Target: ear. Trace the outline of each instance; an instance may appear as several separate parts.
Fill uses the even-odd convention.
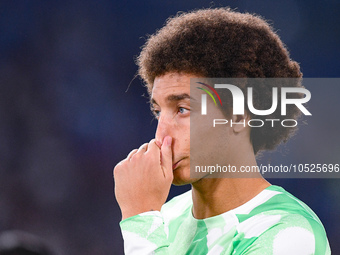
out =
[[[232,128],[234,133],[239,133],[244,131],[250,128],[248,125],[248,121],[250,120],[250,115],[247,111],[242,115],[233,115],[232,118]]]

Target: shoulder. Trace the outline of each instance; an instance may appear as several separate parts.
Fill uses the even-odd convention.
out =
[[[273,254],[307,255],[311,254],[318,255],[326,255],[330,254],[330,250],[328,240],[323,225],[313,219],[305,217],[301,215],[288,213],[284,214],[281,212],[273,213],[271,216],[264,214],[257,219],[262,219],[262,222],[257,221],[247,226],[247,231],[238,233],[243,237],[236,250],[240,252],[234,254],[270,255]]]
[[[280,219],[287,218],[296,217],[303,218],[314,221],[321,224],[321,222],[315,213],[303,202],[282,188],[274,185],[267,188],[254,198],[245,204],[231,211],[236,214],[239,219],[240,223],[254,217],[256,218],[265,215],[278,215]]]
[[[262,199],[258,197],[258,203],[250,209],[249,214],[241,214],[241,211],[236,210],[236,214],[239,219],[238,232],[238,237],[241,238],[238,249],[241,253],[235,254],[259,254],[263,255],[268,254],[297,254],[301,255],[306,254],[328,254],[329,246],[325,230],[321,222],[315,213],[304,203],[280,187],[272,186],[265,190],[266,196],[262,195]],[[266,246],[266,251],[262,249]]]

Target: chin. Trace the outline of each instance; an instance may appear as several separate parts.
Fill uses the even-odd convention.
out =
[[[172,184],[176,186],[180,186],[194,183],[197,179],[190,178],[190,168],[183,167],[179,167],[173,171],[173,179]]]

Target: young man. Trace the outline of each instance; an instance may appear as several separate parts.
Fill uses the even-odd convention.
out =
[[[294,255],[315,254],[320,255],[331,254],[325,231],[319,219],[307,206],[280,187],[273,186],[260,176],[252,178],[190,178],[190,163],[192,155],[190,148],[190,120],[197,109],[191,104],[190,79],[199,77],[258,78],[298,78],[302,76],[298,64],[290,59],[287,51],[278,37],[264,20],[253,15],[237,13],[228,9],[221,8],[195,11],[177,16],[169,20],[163,28],[149,38],[138,59],[139,73],[146,83],[151,99],[151,106],[158,123],[155,139],[130,152],[128,156],[114,168],[115,194],[122,212],[121,226],[126,254],[287,254]],[[256,166],[256,154],[262,150],[273,149],[292,135],[292,129],[266,127],[257,129],[242,125],[226,126],[218,133],[208,127],[202,127],[201,131],[208,139],[203,142],[198,139],[193,144],[210,148],[209,140],[215,140],[219,152],[209,156],[214,160],[220,160],[236,167],[247,166]],[[209,107],[216,118],[230,117],[234,122],[249,120],[252,114],[248,111],[243,115],[230,115],[231,106],[224,109]],[[168,195],[171,183],[178,185],[191,184],[192,189],[164,204]],[[266,105],[273,88],[262,86],[257,96],[254,96],[254,105]],[[286,119],[296,119],[299,114],[299,109],[290,109],[287,113]],[[209,158],[205,154],[210,149],[202,151],[201,158]],[[277,110],[270,118],[277,118]]]

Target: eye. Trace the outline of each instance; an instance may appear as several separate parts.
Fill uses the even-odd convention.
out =
[[[153,109],[152,112],[155,118],[158,119],[160,115],[160,111],[158,110]]]
[[[185,114],[189,112],[189,110],[185,108],[181,107],[179,107],[178,112],[182,114]]]

